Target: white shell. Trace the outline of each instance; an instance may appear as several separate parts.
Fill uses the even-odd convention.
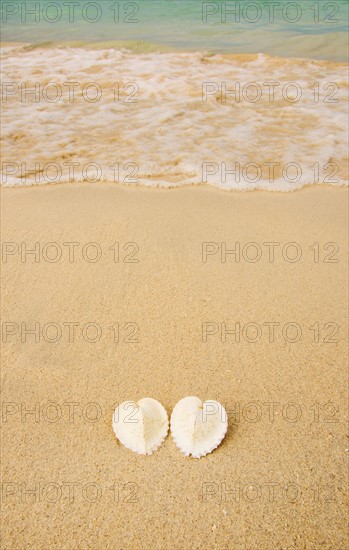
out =
[[[153,453],[163,442],[168,432],[169,423],[167,413],[161,403],[154,399],[150,398],[143,398],[137,402],[127,401],[121,404],[115,409],[113,417],[113,429],[116,436],[123,445],[129,449],[139,454],[148,455]]]
[[[211,452],[218,447],[225,436],[228,424],[226,411],[222,405],[216,401],[212,400],[208,400],[203,403],[198,397],[190,396],[182,399],[175,405],[171,417],[171,432],[177,446],[184,455],[199,458]]]

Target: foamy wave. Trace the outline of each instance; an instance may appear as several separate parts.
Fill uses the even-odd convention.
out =
[[[213,56],[195,53],[136,54],[126,50],[53,47],[49,48],[34,48],[17,45],[3,48],[2,57],[3,100],[2,107],[3,133],[2,184],[7,185],[25,185],[96,180],[100,181],[170,187],[204,183],[224,189],[265,189],[277,191],[289,191],[306,185],[324,183],[342,185],[348,182],[346,130],[348,85],[345,64],[316,61],[274,58],[265,55]],[[240,87],[240,101],[230,93]],[[275,95],[272,101],[272,85]]]

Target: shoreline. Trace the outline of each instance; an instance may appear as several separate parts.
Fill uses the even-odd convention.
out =
[[[95,51],[113,49],[116,51],[124,50],[133,55],[167,55],[171,54],[176,55],[187,55],[200,54],[208,59],[212,57],[221,57],[227,60],[231,59],[242,62],[252,62],[256,60],[261,56],[280,63],[280,68],[285,61],[301,63],[311,63],[333,67],[348,67],[348,58],[343,58],[342,60],[325,58],[300,57],[296,56],[276,55],[266,52],[232,52],[212,51],[205,49],[181,49],[160,44],[143,41],[115,41],[111,40],[107,41],[71,40],[62,41],[24,42],[18,42],[0,41],[0,49],[10,47],[14,47],[23,48],[25,51],[56,48],[61,49],[78,49]],[[142,45],[147,47],[143,50],[139,49]]]
[[[228,194],[234,194],[251,195],[256,193],[278,195],[283,196],[312,190],[317,191],[325,191],[336,190],[349,191],[349,183],[337,184],[310,184],[297,188],[285,191],[269,189],[227,189],[203,183],[195,184],[173,185],[166,186],[162,185],[155,186],[140,184],[124,184],[105,181],[95,182],[65,182],[34,184],[33,183],[20,185],[13,184],[5,185],[0,185],[0,194],[4,191],[11,190],[59,188],[67,189],[72,188],[85,188],[101,189],[106,188],[110,189],[131,191],[142,190],[146,190],[150,192],[165,191],[173,192],[177,190],[193,190],[216,191]]]

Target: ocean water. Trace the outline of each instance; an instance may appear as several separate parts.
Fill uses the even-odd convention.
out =
[[[13,0],[2,0],[2,41],[13,41],[33,43],[70,41],[105,42],[129,42],[128,46],[139,50],[157,50],[206,51],[214,53],[264,53],[275,56],[306,57],[317,59],[346,60],[348,40],[348,0],[337,0],[333,3],[326,0],[301,0],[294,2],[287,0],[239,0],[217,0],[213,1],[191,0],[99,0],[95,2],[66,0],[28,0],[24,2]]]
[[[2,160],[1,181],[3,185],[23,185],[104,181],[123,184],[172,187],[193,184],[207,184],[224,189],[261,189],[287,191],[314,184],[344,185],[348,180],[347,145],[348,94],[347,43],[348,0],[330,1],[273,2],[275,9],[268,1],[204,2],[197,0],[139,0],[135,2],[75,2],[75,9],[69,1],[11,2],[2,1]]]

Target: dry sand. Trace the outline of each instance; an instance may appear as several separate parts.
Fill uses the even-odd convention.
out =
[[[2,432],[2,506],[3,510],[2,545],[4,549],[230,549],[347,549],[346,495],[348,444],[346,425],[347,394],[346,333],[347,314],[346,267],[347,190],[330,188],[310,188],[287,194],[222,192],[205,187],[169,190],[126,189],[100,185],[40,187],[2,190],[3,241],[40,247],[38,262],[33,262],[33,255],[21,258],[14,245],[4,245],[15,254],[3,257]],[[183,458],[170,435],[156,453],[146,458],[132,453],[117,443],[110,424],[115,403],[151,395],[162,402],[169,414],[178,399],[190,394],[218,400],[227,407],[230,425],[226,439],[214,453],[199,460]],[[230,254],[223,264],[220,253],[224,242],[228,249],[255,241],[262,249],[262,258],[253,264],[245,259],[259,249],[245,248],[238,264]],[[202,262],[202,242],[217,243],[219,251]],[[93,241],[103,254],[99,262],[89,263],[97,248],[83,246]],[[274,262],[270,262],[265,242],[277,242]],[[283,246],[296,241],[303,258],[292,264],[295,248]],[[322,261],[336,248],[328,242],[338,243],[337,263]],[[224,330],[224,322],[228,331],[240,322],[240,342]],[[277,323],[274,342],[270,342],[267,323]],[[67,242],[76,242],[75,257],[69,262]],[[137,263],[124,262],[136,248],[130,242],[138,244]],[[312,244],[319,243],[321,260],[315,263]],[[113,261],[113,244],[119,243],[119,263]],[[24,332],[38,323],[38,338]],[[203,322],[214,333],[202,340]],[[68,323],[78,323],[74,337],[68,334]],[[62,258],[54,264],[47,260],[61,250]],[[100,340],[90,343],[96,327],[101,331]],[[119,344],[112,341],[119,322]],[[255,330],[261,332],[258,342],[252,342]],[[302,330],[297,342],[288,342]]]

